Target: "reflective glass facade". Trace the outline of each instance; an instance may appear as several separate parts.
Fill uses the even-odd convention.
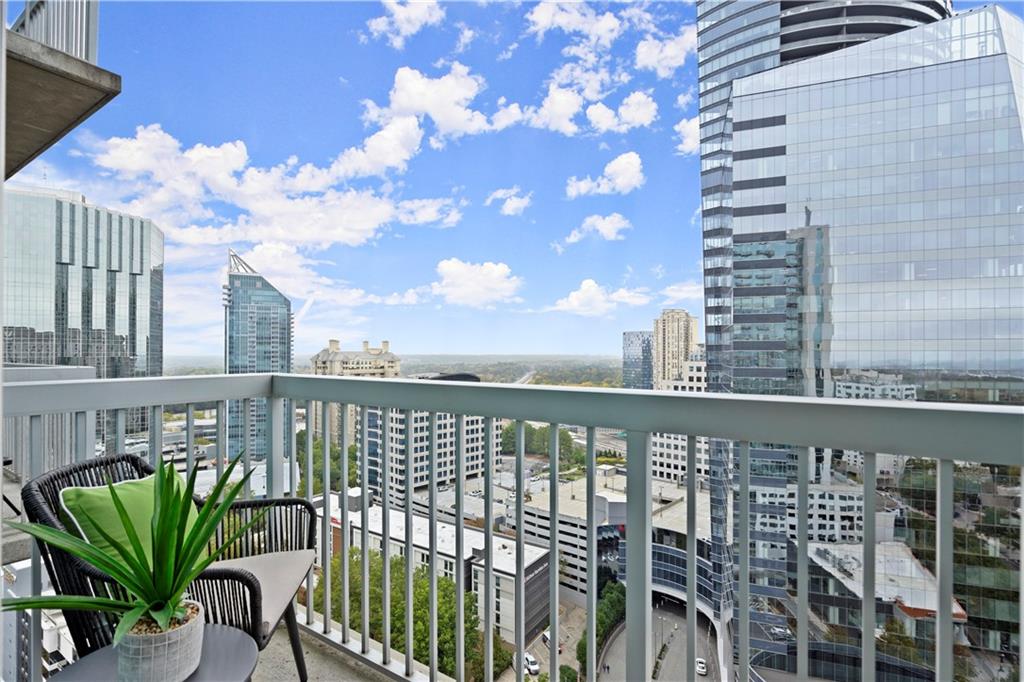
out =
[[[733,82],[732,99],[731,245],[720,261],[730,274],[729,307],[716,309],[720,322],[728,322],[729,340],[717,362],[732,392],[1024,404],[1024,145],[1021,113],[1024,28],[1017,17],[993,6]],[[955,479],[961,514],[969,514],[955,532],[954,614],[958,673],[971,679],[972,654],[1017,650],[1018,525],[998,508],[1016,504],[1004,489],[1017,479],[995,467],[958,467]],[[761,665],[795,670],[795,658],[783,632],[794,622],[795,575],[792,534],[783,532],[787,506],[759,506],[750,518],[754,554],[750,589],[759,608],[752,615],[752,657]],[[812,560],[811,607],[821,632],[812,632],[812,673],[833,679],[859,679],[860,597],[827,576],[830,562]],[[924,577],[916,589],[925,591],[934,571],[934,460],[904,460],[879,498],[901,512],[892,540],[908,546]],[[934,616],[897,608],[879,592],[878,611],[880,679],[927,679],[934,650]],[[754,487],[786,489],[795,485],[795,452],[784,446],[752,444],[751,474]],[[907,580],[895,567],[878,564],[878,587]],[[838,462],[841,452],[817,452],[818,457]]]
[[[654,336],[652,331],[632,331],[623,333],[622,356],[622,379],[624,388],[633,389],[653,389],[653,356]]]
[[[87,204],[80,194],[59,191],[10,189],[5,192],[4,307],[4,360],[11,364],[95,366],[97,378],[160,376],[163,368],[163,313],[164,235],[150,220]],[[128,415],[127,427],[130,433],[147,429],[145,410],[133,410]],[[98,439],[112,435],[112,420],[100,417]]]
[[[263,277],[232,255],[226,292],[226,354],[227,374],[272,372],[289,373],[292,367],[292,317],[290,300]],[[268,452],[268,403],[266,399],[250,399],[251,430],[249,455],[254,459],[264,459]],[[233,458],[245,449],[244,428],[244,402],[230,400],[228,417],[229,456]],[[293,435],[287,427],[288,408],[286,403],[285,418],[280,431],[286,434],[285,453],[289,453]],[[241,269],[236,267],[236,263],[241,263]]]

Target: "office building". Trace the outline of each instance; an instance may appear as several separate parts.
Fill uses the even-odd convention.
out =
[[[454,484],[456,475],[457,417],[446,413],[437,413],[437,458],[431,461],[430,446],[430,418],[428,412],[414,411],[412,417],[413,472],[411,476],[415,490],[429,486],[431,466],[435,468],[438,486]],[[384,410],[373,406],[366,408],[367,424],[365,429],[357,428],[358,446],[356,458],[358,471],[362,471],[363,444],[361,440],[365,432],[369,483],[375,494],[380,495],[382,491],[382,473],[384,421]],[[406,420],[403,411],[391,410],[389,429],[389,491],[392,500],[399,504],[404,504],[405,478],[405,456]],[[481,476],[485,466],[489,466],[485,444],[485,418],[466,415],[464,419],[463,446],[466,479]],[[457,375],[424,375],[416,378],[426,381],[468,381],[479,382],[479,378],[472,375],[461,374]],[[492,437],[491,450],[496,458],[500,450],[500,430],[496,424]],[[357,423],[363,418],[361,412],[355,416]]]
[[[496,631],[503,641],[511,644],[515,642],[516,540],[506,536],[494,535],[491,558],[494,575],[493,607]],[[549,550],[532,543],[525,543],[524,548],[525,633],[528,641],[539,635],[546,625],[549,611],[548,564]],[[464,591],[474,593],[478,605],[484,605],[484,587],[485,540],[483,531],[466,525],[463,530],[465,573],[467,580]],[[456,576],[456,528],[454,524],[438,520],[436,524],[438,575],[453,580]],[[416,566],[429,566],[430,518],[414,514],[413,519],[413,555]],[[389,516],[390,556],[403,556],[405,549],[405,513],[393,509]],[[368,530],[372,549],[382,550],[383,509],[375,505],[368,509]],[[362,515],[357,513],[350,516],[350,542],[352,547],[361,547]],[[481,616],[478,627],[483,628],[484,622]]]
[[[649,331],[628,331],[623,333],[622,350],[622,377],[623,387],[629,389],[653,389],[653,333]]]
[[[87,203],[83,195],[67,191],[36,189],[5,190],[3,310],[4,317],[3,360],[11,364],[95,367],[95,376],[100,379],[157,376],[163,372],[164,234],[150,220]],[[126,430],[132,434],[148,429],[148,411],[136,408],[126,414]],[[113,444],[114,414],[99,412],[96,437]]]
[[[389,341],[383,340],[379,348],[370,347],[369,342],[364,340],[360,351],[341,351],[339,341],[332,338],[327,346],[311,358],[311,365],[314,374],[324,376],[350,376],[388,378],[400,376],[401,366],[401,359],[390,351]],[[313,401],[310,405],[310,413],[308,417],[315,437],[322,437],[322,410],[321,403]],[[339,404],[331,404],[330,409],[330,428],[333,439],[338,442],[341,426]],[[349,406],[349,442],[353,442],[355,431],[355,406]]]
[[[660,382],[675,380],[684,375],[686,364],[698,349],[698,319],[685,310],[679,309],[666,309],[654,322],[654,337],[653,382],[656,389]]]
[[[225,358],[226,374],[236,374],[276,372],[290,373],[292,364],[293,319],[290,300],[233,251],[229,250],[228,284],[224,287],[225,315]],[[252,459],[264,459],[268,455],[269,405],[265,398],[254,398],[249,401],[249,414],[245,414],[243,401],[229,401],[228,420],[228,433],[229,457],[233,458],[245,449],[247,440],[245,430],[248,416],[248,451]],[[286,436],[285,453],[289,452],[294,435],[287,423],[287,417],[283,416],[279,427]],[[289,412],[286,405],[284,416]]]
[[[1024,403],[1024,357],[1018,352],[1024,339],[1022,197],[1020,94],[1021,20],[996,7],[986,7],[867,42],[793,63],[781,50],[777,69],[730,76],[721,119],[715,119],[702,81],[702,120],[708,128],[729,123],[717,142],[729,141],[730,151],[718,154],[709,139],[706,147],[704,229],[708,371],[711,390],[830,397],[865,397],[1011,403]],[[967,612],[966,639],[974,648],[1017,648],[1016,623],[1008,616],[1018,598],[1017,589],[991,589],[1008,583],[1009,557],[976,561],[966,552],[956,562],[986,567],[988,588],[965,582],[972,569],[957,573],[953,591]],[[785,567],[786,537],[756,528],[758,564],[751,573],[751,593],[765,608],[751,619],[756,622],[793,610],[786,596],[766,586],[796,581]],[[752,447],[751,464],[762,484],[784,488],[795,483],[795,457],[804,455],[782,445]],[[905,542],[922,557],[929,553],[925,519],[912,516]],[[785,651],[751,627],[752,656],[786,658]],[[712,470],[728,471],[732,458],[728,443],[712,442]],[[938,3],[899,3],[916,15],[945,9]],[[836,658],[832,673],[837,679],[860,661]],[[858,13],[875,4],[895,17],[895,3],[857,3]],[[758,512],[786,517],[786,505]],[[901,378],[878,383],[876,373]],[[908,27],[917,20],[908,15],[899,22]],[[799,7],[802,17],[815,8]]]
[[[681,434],[654,432],[651,439],[652,475],[655,479],[672,481],[684,486],[687,467],[690,461],[695,461],[697,468],[698,476],[705,477],[710,475],[708,456],[708,438],[701,436],[696,437],[696,452],[692,454],[687,452],[687,435]],[[683,367],[681,375],[674,380],[660,381],[656,387],[659,390],[691,394],[703,393],[707,390],[706,367],[702,352],[698,348]]]

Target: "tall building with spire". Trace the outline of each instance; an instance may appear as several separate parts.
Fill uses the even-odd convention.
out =
[[[224,289],[225,319],[225,371],[229,374],[276,372],[289,373],[292,368],[293,321],[290,300],[232,250],[229,250],[228,282]],[[264,459],[268,453],[268,405],[266,399],[254,398],[249,401],[250,446],[249,453],[253,459]],[[245,430],[246,418],[243,401],[230,401],[228,413],[228,455],[235,458],[245,447]],[[282,430],[286,435],[285,453],[290,451],[290,440],[295,436],[282,424]]]

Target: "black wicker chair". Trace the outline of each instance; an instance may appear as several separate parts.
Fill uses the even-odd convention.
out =
[[[229,625],[243,630],[252,636],[261,651],[268,645],[275,629],[282,619],[286,621],[299,678],[305,682],[307,675],[293,603],[294,589],[285,595],[282,587],[301,583],[312,561],[315,538],[316,509],[307,501],[299,498],[235,501],[210,544],[212,550],[259,512],[269,508],[267,514],[242,537],[226,550],[221,559],[202,572],[190,589],[190,596],[203,604],[207,622]],[[142,478],[155,472],[145,460],[133,455],[115,455],[97,458],[51,471],[28,482],[22,490],[22,499],[28,520],[66,531],[59,517],[60,491],[66,487],[104,485],[108,479],[117,482]],[[107,575],[73,556],[41,542],[36,542],[57,594],[125,596],[120,587]],[[64,612],[79,657],[111,644],[117,621],[116,615],[98,612],[70,610]]]

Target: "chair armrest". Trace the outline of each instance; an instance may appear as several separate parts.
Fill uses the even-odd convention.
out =
[[[203,605],[206,623],[222,624],[238,628],[248,633],[262,648],[262,643],[266,638],[263,625],[262,602],[262,591],[258,580],[252,573],[241,568],[211,567],[202,571],[189,587],[188,596]]]
[[[224,549],[219,558],[224,559],[239,558],[273,552],[315,549],[316,510],[310,502],[301,498],[280,498],[272,499],[235,501],[231,506],[231,511],[225,515],[211,543],[210,552],[224,543],[240,528],[260,513],[265,511],[265,515],[241,536]]]

